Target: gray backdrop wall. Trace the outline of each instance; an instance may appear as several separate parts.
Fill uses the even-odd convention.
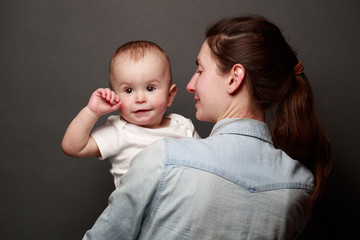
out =
[[[358,24],[360,20],[358,1],[317,0],[280,0],[276,1],[242,0],[176,0],[123,0],[89,1],[69,0],[1,0],[0,5],[0,110],[1,114],[0,153],[0,239],[80,239],[91,226],[106,206],[108,197],[114,188],[107,161],[100,161],[94,158],[84,159],[73,159],[63,154],[60,147],[61,139],[68,124],[81,108],[85,106],[92,91],[99,87],[106,87],[108,79],[108,62],[115,49],[125,41],[143,39],[155,41],[166,50],[171,58],[174,79],[179,89],[175,102],[169,111],[180,113],[192,119],[200,134],[205,138],[213,125],[195,120],[194,96],[185,92],[185,86],[195,70],[195,59],[204,39],[205,27],[223,17],[253,14],[263,15],[278,25],[290,43],[297,51],[313,87],[321,119],[333,142],[335,153],[335,164],[333,173],[328,185],[328,192],[304,234],[304,239],[344,238],[354,236],[358,224],[359,202],[358,192],[360,184],[358,173],[360,169],[358,143],[360,113],[358,109],[360,73],[358,64],[360,35]],[[104,123],[106,118],[102,118],[100,123]]]

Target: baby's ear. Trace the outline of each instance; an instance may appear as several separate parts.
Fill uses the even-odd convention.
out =
[[[177,88],[176,84],[172,84],[169,89],[169,96],[167,106],[169,107],[171,106],[175,96],[177,92]]]

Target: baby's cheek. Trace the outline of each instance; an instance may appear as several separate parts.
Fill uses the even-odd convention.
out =
[[[165,101],[160,101],[162,102],[158,102],[156,106],[157,109],[164,112],[166,110],[167,106],[167,102]]]
[[[125,102],[121,102],[119,110],[121,110],[119,111],[124,113],[127,112],[129,108],[127,103]]]

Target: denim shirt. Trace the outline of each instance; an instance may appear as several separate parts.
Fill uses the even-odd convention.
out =
[[[314,186],[313,174],[299,162],[290,158],[286,153],[274,147],[268,127],[264,122],[247,119],[223,119],[215,125],[210,136],[205,139],[195,139],[189,138],[160,140],[146,148],[136,156],[132,162],[129,172],[122,177],[120,187],[113,192],[109,199],[109,205],[98,219],[92,229],[87,232],[83,239],[148,239],[153,240],[192,239],[196,240],[233,239],[294,239],[300,234],[311,215],[311,207],[309,203]]]

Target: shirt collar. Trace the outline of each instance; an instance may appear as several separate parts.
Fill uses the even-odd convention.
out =
[[[252,119],[229,118],[223,119],[217,122],[214,126],[209,136],[213,136],[225,134],[236,134],[249,136],[257,138],[267,142],[273,144],[270,131],[268,125],[264,122]]]

